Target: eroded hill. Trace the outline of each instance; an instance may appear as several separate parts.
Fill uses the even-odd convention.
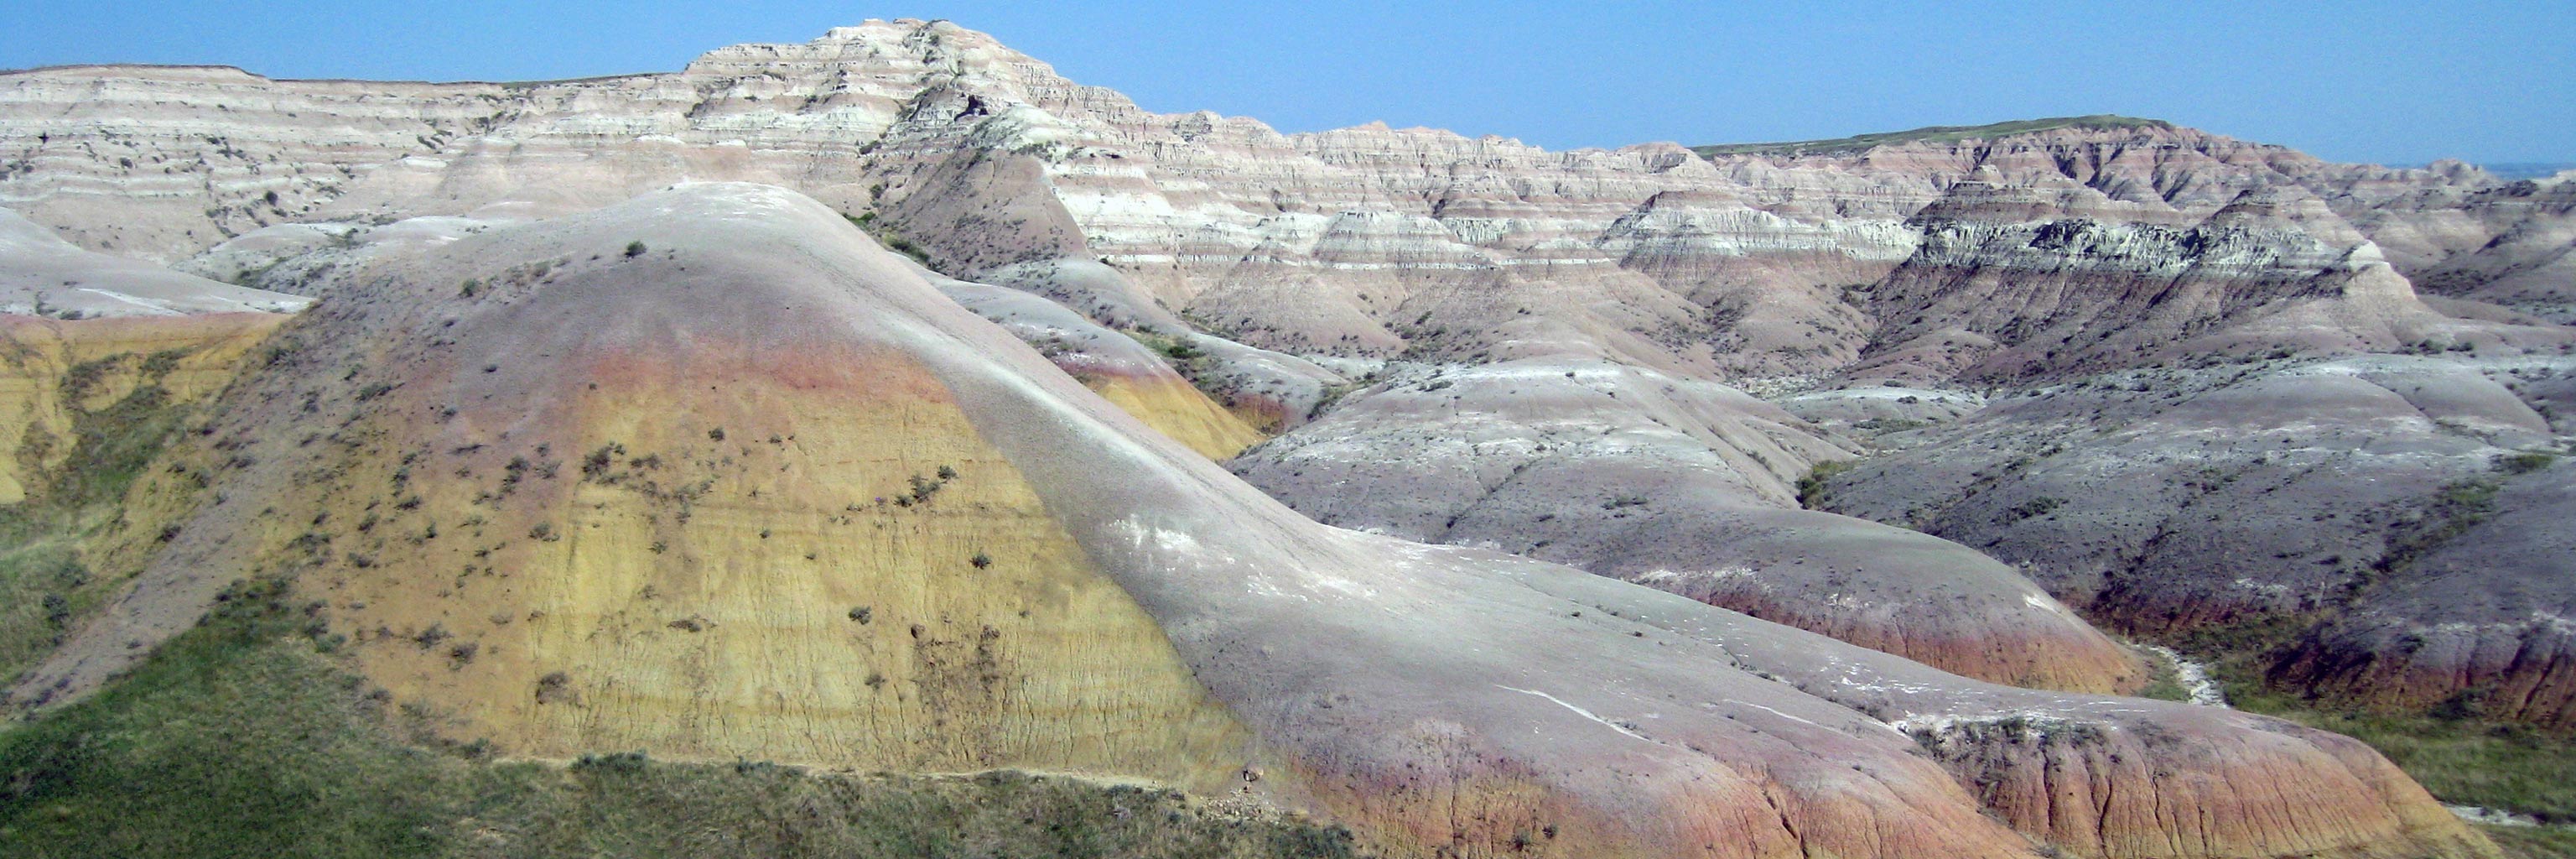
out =
[[[1569,152],[1383,125],[1286,136],[1245,118],[1153,114],[949,23],[871,22],[804,44],[725,47],[672,74],[512,85],[275,81],[231,69],[92,66],[0,74],[0,182],[13,340],[16,512],[47,511],[12,555],[14,704],[91,713],[255,581],[319,655],[430,741],[543,760],[643,749],[670,759],[925,772],[1022,768],[1152,782],[1349,826],[1360,849],[1398,855],[2483,855],[2490,849],[2378,755],[2348,739],[2238,712],[2127,698],[2154,670],[2091,624],[2263,665],[2272,686],[2362,705],[2564,726],[2569,578],[2559,506],[2569,387],[2564,181],[2502,182],[2461,164],[2412,171],[2340,164],[2166,124],[2086,118],[1697,153],[1667,144]],[[64,319],[119,307],[170,318]]]

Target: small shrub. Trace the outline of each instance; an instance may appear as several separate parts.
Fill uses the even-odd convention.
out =
[[[1799,480],[1797,488],[1799,502],[1805,509],[1820,509],[1826,498],[1829,482],[1832,477],[1852,467],[1852,461],[1827,461],[1817,463],[1811,467],[1810,472]]]
[[[649,762],[649,757],[642,751],[607,753],[606,755],[584,754],[571,765],[573,771],[606,771],[630,773],[642,771]]]
[[[560,670],[542,676],[535,684],[534,699],[538,704],[548,704],[569,701],[572,696],[568,675]]]
[[[2015,520],[2024,520],[2046,514],[2060,507],[2065,503],[2063,499],[2045,496],[2041,496],[2011,508],[2007,512]]]
[[[991,557],[985,552],[979,551],[970,558],[970,564],[977,569],[986,569],[990,567],[992,563]]]
[[[2557,458],[2555,454],[2543,451],[2527,451],[2497,457],[2494,466],[2495,470],[2508,475],[2521,475],[2545,469],[2554,464]]]
[[[639,257],[648,251],[646,244],[639,240],[630,242],[625,248],[624,255],[629,258]]]

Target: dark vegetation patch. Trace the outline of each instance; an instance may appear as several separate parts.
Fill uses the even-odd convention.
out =
[[[1831,480],[1834,476],[1850,469],[1855,463],[1851,460],[1817,462],[1808,474],[1800,478],[1797,485],[1798,499],[1802,508],[1812,510],[1822,510],[1826,503]]]
[[[2507,475],[2521,475],[2545,469],[2555,463],[2558,458],[2556,454],[2545,451],[2525,451],[2500,456],[2494,463],[2495,470]]]

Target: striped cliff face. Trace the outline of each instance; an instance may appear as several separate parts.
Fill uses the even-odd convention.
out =
[[[2250,191],[2296,189],[2321,201],[2297,234],[2254,236],[2255,251],[2305,252],[2314,235],[2336,256],[2381,243],[2395,275],[2440,274],[2444,290],[2551,308],[2565,298],[2542,271],[2563,269],[2568,213],[2558,192],[2516,191],[2474,169],[2400,170],[2322,162],[2294,151],[2147,121],[1888,142],[1848,151],[1738,151],[1709,160],[1671,143],[1556,153],[1510,140],[1376,125],[1288,136],[1249,118],[1147,112],[1116,92],[1078,84],[985,35],[942,22],[897,21],[842,28],[810,42],[718,48],[677,72],[513,85],[275,81],[233,69],[88,66],[0,74],[0,198],[92,247],[169,261],[277,223],[474,212],[501,205],[539,214],[601,206],[681,180],[755,181],[795,188],[927,253],[950,275],[1047,291],[1095,318],[1165,319],[1184,310],[1260,347],[1299,353],[1478,361],[1586,353],[1684,375],[1779,376],[1842,371],[1866,360],[1878,325],[1944,327],[1965,311],[1927,314],[1855,300],[1846,288],[1880,282],[1929,242],[1935,258],[1984,242],[1910,222],[1980,176],[2011,191],[2040,191],[2026,211],[1986,226],[2081,218],[2106,219],[2110,232],[2202,222]]]
[[[1343,531],[1306,520],[1063,373],[1044,355],[957,305],[826,207],[775,187],[696,184],[582,215],[524,223],[414,225],[440,234],[375,245],[312,286],[325,301],[291,332],[287,356],[229,392],[197,443],[241,457],[122,602],[27,676],[19,702],[74,697],[131,658],[126,643],[182,629],[231,577],[285,575],[371,679],[451,732],[534,757],[627,746],[688,759],[762,758],[845,767],[1062,769],[1249,794],[1352,825],[1367,845],[1393,855],[2027,856],[2037,843],[2100,856],[2479,854],[2485,847],[2383,760],[2343,739],[2212,708],[1991,685],[1692,600],[1537,561]],[[2168,800],[2207,819],[2177,828]]]

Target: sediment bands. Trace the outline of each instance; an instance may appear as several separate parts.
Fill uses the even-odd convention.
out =
[[[179,557],[207,566],[291,571],[376,683],[446,719],[452,736],[544,756],[639,746],[658,755],[913,768],[1024,766],[1131,776],[1219,791],[1234,787],[1353,826],[1364,843],[1393,854],[2027,856],[2035,836],[2078,852],[2153,840],[2130,792],[2103,799],[2115,822],[2090,842],[2039,825],[2073,812],[2056,797],[1978,797],[1896,725],[2031,712],[2081,725],[2171,725],[2194,742],[2116,752],[2179,780],[2312,780],[2313,809],[2269,793],[2228,806],[2243,824],[2173,851],[2367,853],[2394,842],[2435,854],[2476,844],[2458,824],[2398,825],[2436,807],[2402,780],[2371,784],[2306,740],[2156,702],[1997,687],[1601,576],[1495,553],[1406,543],[1315,525],[1093,393],[1003,331],[956,306],[830,211],[777,188],[689,185],[588,214],[476,232],[343,265],[331,298],[284,335],[301,347],[233,392],[207,438],[252,460],[144,578],[157,599],[187,598]],[[258,433],[282,421],[316,427],[310,440]],[[74,653],[126,653],[119,638],[66,645]],[[240,517],[230,548],[211,544],[224,516]],[[2203,744],[2244,750],[2220,761],[2192,756]]]

